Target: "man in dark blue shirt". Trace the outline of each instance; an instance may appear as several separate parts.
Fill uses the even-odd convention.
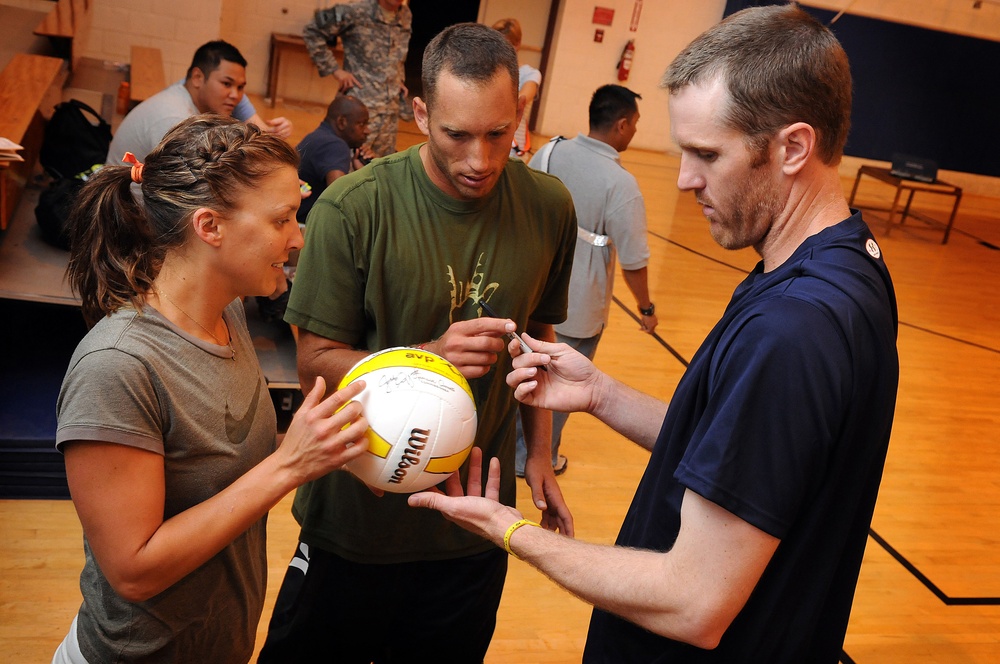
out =
[[[838,662],[890,438],[899,373],[896,298],[880,249],[860,215],[848,208],[837,171],[849,127],[852,82],[846,54],[830,31],[800,9],[787,5],[751,8],[735,14],[697,38],[670,64],[662,84],[668,91],[672,135],[681,150],[678,188],[693,191],[717,243],[730,249],[752,246],[763,259],[735,292],[727,310],[693,358],[669,405],[614,380],[567,346],[524,339],[534,352],[523,354],[512,344],[514,367],[507,380],[523,403],[563,411],[587,411],[652,453],[614,548],[592,545],[526,525],[519,512],[492,501],[499,469],[494,466],[483,498],[474,484],[465,498],[455,478],[449,481],[449,496],[427,493],[412,496],[410,505],[430,507],[521,557],[594,607],[584,662]]]
[[[341,94],[336,96],[329,106],[324,121],[312,132],[306,135],[296,148],[300,156],[299,177],[311,187],[311,195],[303,199],[297,214],[297,221],[304,223],[315,201],[327,186],[341,176],[361,166],[366,159],[357,160],[359,150],[369,136],[369,113],[365,105],[355,97]]]

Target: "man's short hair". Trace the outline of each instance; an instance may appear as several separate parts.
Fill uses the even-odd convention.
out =
[[[198,48],[195,53],[185,78],[189,80],[195,67],[201,70],[206,78],[214,71],[220,67],[222,61],[233,62],[245,68],[247,65],[247,61],[236,47],[222,40],[215,40],[207,43]]]
[[[673,94],[690,84],[704,83],[719,77],[727,89],[729,99],[723,115],[727,125],[745,134],[750,147],[760,153],[766,150],[769,140],[783,127],[796,122],[806,122],[818,133],[818,155],[825,164],[832,165],[840,161],[849,131],[852,95],[848,57],[834,35],[816,19],[795,5],[751,7],[733,14],[698,37],[678,55],[668,68],[660,84]]]
[[[518,87],[518,65],[516,51],[502,34],[492,28],[476,23],[461,23],[450,26],[434,37],[425,49],[422,61],[422,75],[423,99],[429,110],[433,106],[437,85],[442,73],[446,71],[462,80],[482,84],[489,82],[501,71],[506,71],[511,80],[511,95],[516,100]]]
[[[350,116],[366,106],[356,97],[346,94],[337,94],[328,106],[325,118],[325,121],[329,123],[335,123],[337,118],[343,116]]]
[[[589,124],[591,130],[606,130],[623,117],[629,117],[638,111],[636,99],[641,99],[641,95],[625,87],[613,83],[599,87],[594,93],[589,106]]]

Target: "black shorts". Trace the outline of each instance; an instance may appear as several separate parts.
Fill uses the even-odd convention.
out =
[[[423,561],[386,565],[353,563],[331,553],[300,543],[279,590],[266,638],[258,663],[331,662],[354,664],[379,664],[423,662],[470,664],[483,662],[495,628],[497,612],[507,570],[508,555],[499,548],[468,557],[437,561]]]

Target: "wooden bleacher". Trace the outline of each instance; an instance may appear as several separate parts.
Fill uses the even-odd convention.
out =
[[[66,76],[64,60],[57,58],[19,53],[14,56],[0,74],[0,135],[25,147],[21,152],[24,162],[13,162],[0,169],[0,229],[6,229],[36,162],[44,132],[45,117],[51,114],[51,110],[61,99],[61,88]]]
[[[68,60],[71,68],[75,68],[77,62],[84,51],[89,33],[91,13],[94,0],[58,0],[52,8],[34,31],[36,35],[48,37],[53,44],[60,56]]]
[[[35,166],[44,132],[45,119],[51,115],[51,109],[61,101],[61,91],[68,75],[65,63],[74,68],[83,52],[89,32],[93,0],[57,0],[33,32],[37,35],[49,38],[60,58],[20,53],[15,55],[0,74],[0,135],[25,147],[22,152],[23,162],[3,162],[0,166],[0,230],[6,229]]]
[[[161,91],[167,87],[161,51],[157,48],[133,45],[130,49],[130,100],[134,105]]]

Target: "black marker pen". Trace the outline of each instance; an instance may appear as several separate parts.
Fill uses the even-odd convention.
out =
[[[530,353],[534,352],[530,348],[516,332],[508,332],[504,335],[510,340],[516,340],[518,343],[522,353]],[[479,304],[488,316],[494,318],[505,318],[498,314],[489,306],[485,300],[480,299]],[[547,367],[543,365],[538,365],[541,370],[548,371]]]

